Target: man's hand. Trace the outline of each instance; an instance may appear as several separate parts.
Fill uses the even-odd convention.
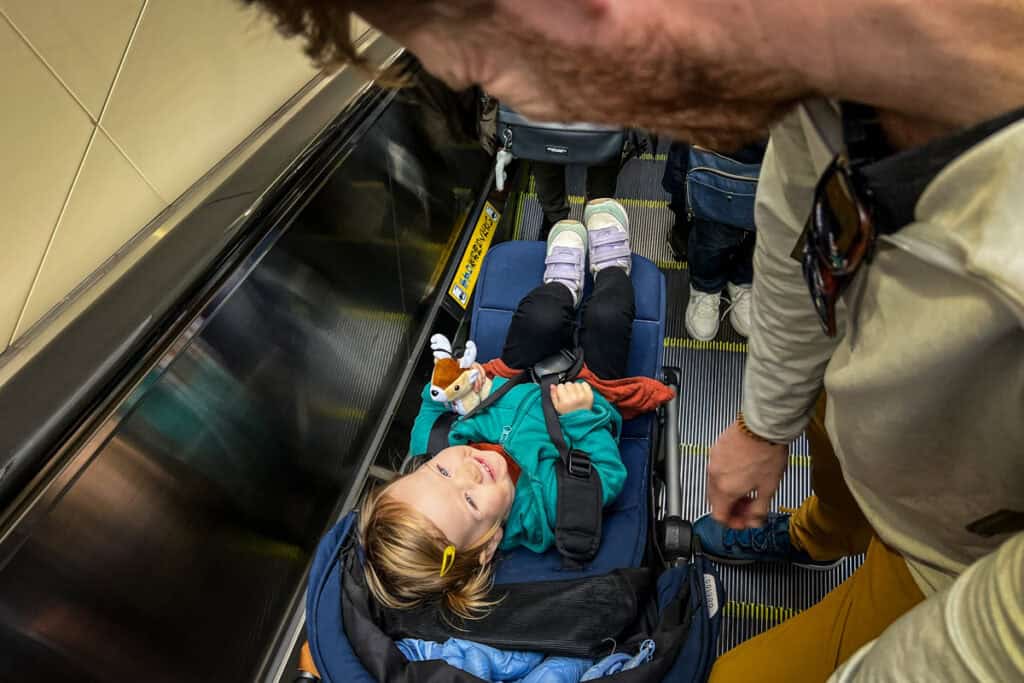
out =
[[[713,518],[723,524],[735,529],[761,526],[768,515],[770,502],[776,491],[787,463],[788,447],[782,444],[773,444],[758,440],[743,432],[735,421],[719,437],[710,450],[708,468],[707,495],[712,511]]]
[[[563,415],[578,410],[590,410],[593,406],[593,393],[590,385],[585,382],[569,382],[551,386],[551,396],[554,407],[558,414]]]

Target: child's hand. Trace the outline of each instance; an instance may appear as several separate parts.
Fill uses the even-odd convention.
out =
[[[562,415],[578,410],[590,410],[593,406],[593,393],[590,385],[585,382],[568,382],[551,386],[551,396],[553,404],[557,412]]]
[[[473,391],[479,392],[482,390],[487,378],[486,372],[482,364],[474,362],[471,368],[477,371],[474,383]]]

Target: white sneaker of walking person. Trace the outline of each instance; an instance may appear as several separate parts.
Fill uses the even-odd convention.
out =
[[[575,306],[579,305],[583,287],[588,244],[587,230],[578,220],[561,220],[552,227],[548,236],[543,283],[559,282],[568,288],[572,294]]]
[[[588,233],[590,269],[595,276],[601,270],[609,266],[620,267],[629,275],[631,268],[632,258],[630,240],[628,215],[624,207],[615,199],[596,199],[589,202],[584,211],[584,219]]]
[[[687,331],[692,338],[702,341],[711,341],[717,336],[720,323],[720,317],[719,313],[721,297],[721,293],[707,293],[696,290],[691,284],[690,295],[685,315],[685,326]]]
[[[734,330],[744,338],[748,337],[751,326],[751,285],[739,285],[728,282],[727,290],[730,301],[729,312],[730,322]]]

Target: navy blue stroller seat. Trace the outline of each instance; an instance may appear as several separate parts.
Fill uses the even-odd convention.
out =
[[[475,681],[480,680],[439,661],[407,663],[392,641],[356,607],[351,577],[362,555],[355,538],[358,512],[352,512],[323,538],[314,559],[307,594],[307,633],[311,655],[323,680],[342,682],[384,679],[408,681]],[[657,422],[655,415],[643,415],[624,424],[619,448],[629,476],[621,496],[604,513],[601,546],[593,560],[581,569],[566,569],[556,549],[539,555],[522,549],[503,554],[496,572],[496,590],[533,582],[586,581],[643,566],[652,522],[652,450]],[[615,681],[703,681],[709,674],[717,644],[724,594],[715,569],[699,555],[690,560],[688,550],[657,577],[648,610],[676,630],[663,641],[672,644],[651,663],[614,676]],[[476,343],[480,361],[499,356],[517,302],[543,279],[545,245],[540,242],[508,242],[494,246],[485,260],[472,309],[471,337]],[[636,294],[636,310],[628,373],[660,378],[665,330],[665,286],[663,274],[649,260],[633,255],[632,277]],[[357,618],[358,635],[345,630],[345,614]],[[678,488],[678,467],[669,476]],[[348,586],[347,611],[343,607],[342,596]]]
[[[641,566],[648,534],[651,463],[655,419],[652,413],[624,422],[620,443],[620,452],[628,473],[624,489],[614,503],[606,510],[602,524],[602,542],[597,555],[583,570],[584,575],[602,574],[615,569]],[[514,311],[524,296],[542,282],[546,245],[542,242],[516,241],[502,243],[492,248],[483,265],[477,291],[473,301],[470,336],[477,346],[478,359],[483,362],[500,356]],[[631,271],[636,303],[627,375],[660,379],[665,336],[666,294],[664,276],[649,259],[634,255]],[[497,566],[496,583],[565,578],[561,555],[553,548],[544,554],[536,554],[522,548],[505,554]],[[593,283],[588,275],[584,296],[589,295]]]

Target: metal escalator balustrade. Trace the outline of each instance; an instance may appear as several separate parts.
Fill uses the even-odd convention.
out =
[[[380,432],[436,308],[441,268],[488,177],[489,159],[455,134],[435,103],[446,93],[424,78],[400,93],[384,93],[357,127],[337,121],[325,134],[339,136],[325,153],[303,159],[304,174],[289,185],[279,209],[259,214],[271,221],[236,259],[227,259],[203,298],[175,311],[175,327],[129,371],[139,374],[109,413],[68,450],[67,458],[22,499],[24,504],[2,531],[0,548],[0,680],[14,679],[27,673],[44,680],[107,681],[276,680],[294,644],[311,553],[322,533],[359,490]]]

